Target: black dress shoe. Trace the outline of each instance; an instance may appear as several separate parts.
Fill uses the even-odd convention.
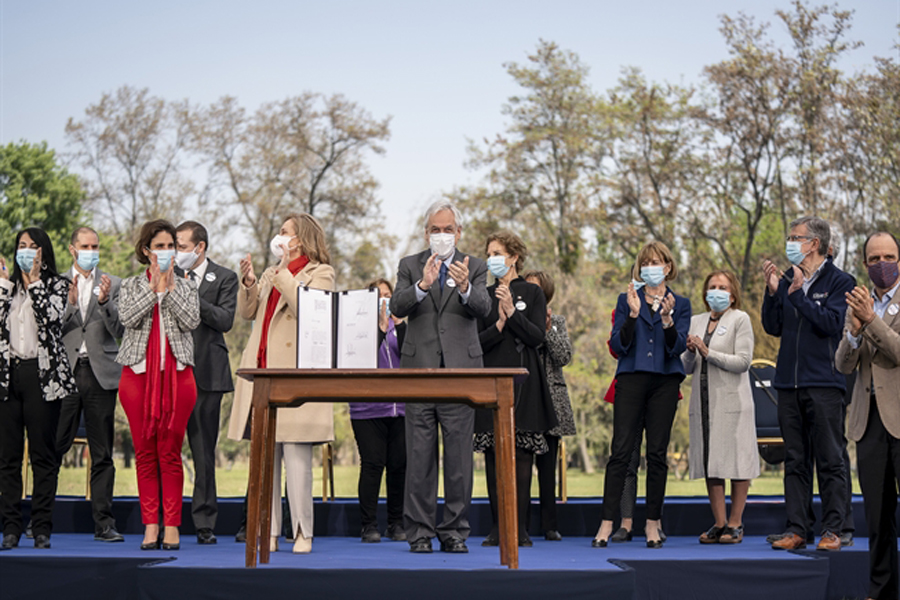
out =
[[[527,532],[520,531],[518,535],[518,547],[533,547],[533,542]]]
[[[433,551],[431,539],[426,537],[422,537],[410,543],[410,552],[415,553],[432,553]]]
[[[38,534],[34,536],[34,549],[51,549],[50,535]]]
[[[407,541],[407,536],[405,532],[401,523],[394,523],[389,525],[384,535],[384,536],[392,541]]]
[[[361,541],[364,543],[379,543],[381,540],[381,536],[377,529],[377,525],[373,523],[363,527],[361,534]]]
[[[162,550],[175,551],[180,550],[180,542],[176,543],[167,543],[163,542],[161,545]]]
[[[841,547],[850,547],[854,545],[853,532],[849,531],[845,531],[840,533]]]
[[[562,537],[560,533],[556,530],[549,530],[544,533],[545,540],[550,541],[561,541]]]
[[[1,544],[0,542],[0,549],[7,550],[18,547],[20,536],[16,534],[4,534],[3,539]]]
[[[441,542],[441,551],[448,553],[468,553],[468,548],[464,540],[457,538],[450,538]]]
[[[197,532],[197,541],[199,545],[210,545],[217,544],[217,539],[211,528],[200,528]]]
[[[482,542],[481,545],[484,547],[494,547],[499,546],[499,533],[497,529],[492,529],[491,531]]]
[[[107,526],[101,531],[95,533],[94,538],[95,541],[110,542],[124,542],[124,537],[112,526]]]
[[[235,536],[235,543],[246,543],[246,524],[242,524],[239,529]]]
[[[632,541],[633,537],[632,531],[621,527],[610,537],[609,541],[615,543],[621,543],[628,542]]]

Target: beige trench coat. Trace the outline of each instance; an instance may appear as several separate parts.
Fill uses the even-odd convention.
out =
[[[267,366],[271,368],[296,368],[297,347],[297,289],[301,286],[307,286],[315,289],[334,290],[334,269],[329,265],[311,261],[293,278],[289,270],[283,269],[276,275],[274,267],[267,269],[253,286],[246,288],[241,280],[238,293],[238,313],[245,319],[254,321],[252,331],[240,364],[240,368],[256,368],[261,331],[267,304],[273,285],[281,294],[268,331]],[[313,443],[322,443],[334,440],[333,407],[332,403],[311,403],[295,408],[278,408],[276,442]],[[252,400],[253,384],[238,377],[227,437],[236,440],[245,439]]]

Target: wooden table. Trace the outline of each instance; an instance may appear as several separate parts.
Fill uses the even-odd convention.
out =
[[[277,408],[297,406],[306,402],[355,402],[462,403],[475,407],[493,409],[498,479],[497,486],[499,504],[500,562],[512,569],[518,569],[518,540],[515,469],[514,380],[526,376],[529,372],[523,368],[503,369],[238,369],[238,376],[253,382],[254,388],[251,412],[252,424],[246,550],[246,567],[269,562],[269,540]]]

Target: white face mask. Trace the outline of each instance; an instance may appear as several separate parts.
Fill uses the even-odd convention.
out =
[[[436,255],[441,260],[445,260],[451,257],[455,249],[456,235],[452,233],[434,233],[429,236],[431,252]]]
[[[196,253],[196,247],[192,252],[176,252],[175,262],[178,267],[184,271],[188,271],[195,263],[200,255]]]
[[[270,248],[275,257],[279,259],[283,258],[284,252],[282,246],[288,244],[290,240],[295,238],[297,236],[275,235],[270,243]]]

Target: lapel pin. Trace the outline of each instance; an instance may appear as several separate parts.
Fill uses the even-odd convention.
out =
[[[205,280],[209,282],[213,282],[217,279],[215,273],[209,272],[205,274]]]
[[[527,304],[524,301],[520,300],[516,302],[515,307],[518,311],[523,311],[527,308]]]
[[[893,304],[891,305],[890,305],[887,311],[888,312],[890,316],[894,316],[898,314],[899,311],[900,313],[900,309],[897,304]]]
[[[457,284],[455,283],[457,282],[453,279],[448,277],[446,284],[447,285],[451,288],[455,288]]]

